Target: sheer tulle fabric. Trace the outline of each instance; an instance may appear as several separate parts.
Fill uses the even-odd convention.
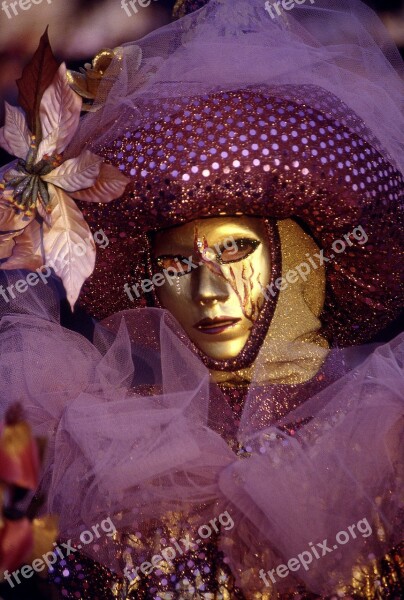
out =
[[[387,151],[395,164],[404,172],[404,152],[402,132],[404,128],[404,70],[401,58],[383,25],[372,11],[358,0],[325,0],[297,5],[273,19],[265,10],[263,0],[211,0],[205,7],[161,29],[154,31],[139,41],[123,45],[119,57],[113,61],[99,90],[96,103],[100,110],[84,117],[79,134],[68,151],[74,155],[85,146],[96,149],[118,137],[130,121],[134,130],[154,120],[153,106],[157,108],[164,102],[166,112],[184,97],[191,97],[217,91],[226,91],[259,86],[285,86],[284,93],[289,94],[288,86],[310,85],[320,87],[337,96],[342,102],[331,114],[352,128],[361,123],[352,113],[361,118],[369,130],[368,138],[377,146]],[[304,103],[305,99],[304,95],[296,100]]]
[[[403,411],[402,372],[404,337],[374,350],[366,360],[277,423],[260,425],[256,393],[247,398],[238,440],[250,455],[247,459],[236,455],[220,435],[208,427],[210,386],[207,369],[191,351],[174,321],[164,310],[140,309],[114,315],[106,327],[98,326],[94,344],[60,326],[51,287],[43,286],[43,290],[25,293],[4,310],[0,331],[2,389],[7,391],[2,410],[11,402],[22,401],[36,434],[47,435],[49,443],[42,489],[47,492],[49,510],[60,515],[61,536],[78,541],[80,533],[110,516],[120,531],[147,530],[151,520],[156,523],[170,510],[179,510],[192,517],[193,530],[228,509],[236,525],[220,542],[236,575],[248,565],[252,567],[250,581],[240,580],[238,584],[257,589],[259,568],[271,569],[326,539],[331,549],[337,534],[365,517],[373,529],[371,535],[350,540],[297,574],[313,592],[330,593],[342,582],[350,579],[352,565],[361,560],[367,563],[372,555],[378,556],[400,539],[399,512],[403,473],[399,473],[399,429]],[[123,568],[112,545],[92,557],[117,571]],[[215,390],[215,418],[226,418],[226,404]],[[336,351],[345,362],[352,362],[348,352]],[[263,557],[259,565],[250,557],[257,551]],[[295,424],[293,436],[286,432],[284,425]],[[91,553],[91,545],[82,549]]]

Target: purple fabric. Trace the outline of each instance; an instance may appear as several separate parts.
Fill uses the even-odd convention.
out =
[[[47,510],[60,515],[61,537],[78,539],[79,533],[109,516],[114,519],[120,512],[119,527],[122,531],[164,515],[169,510],[180,510],[193,517],[193,527],[228,509],[236,526],[220,540],[234,572],[243,566],[250,555],[264,546],[270,548],[267,569],[293,557],[313,543],[334,539],[338,532],[366,517],[374,532],[368,537],[358,536],[338,552],[331,553],[298,574],[313,592],[325,593],[350,577],[351,567],[357,559],[368,561],[370,555],[379,556],[401,538],[398,520],[403,477],[400,472],[398,436],[403,404],[402,368],[404,336],[376,349],[365,361],[270,426],[257,417],[261,408],[256,392],[247,396],[237,440],[243,451],[237,454],[218,433],[208,426],[211,387],[208,371],[188,346],[181,331],[167,312],[157,309],[139,309],[115,315],[106,328],[99,325],[93,345],[83,337],[60,326],[51,293],[40,296],[29,290],[6,313],[0,323],[1,366],[2,412],[11,402],[22,401],[36,435],[47,435],[49,443],[45,470],[41,487],[48,494]],[[112,548],[92,557],[118,572],[122,568]],[[217,389],[214,395],[215,420],[227,420],[229,407]],[[385,542],[379,540],[375,530],[381,526],[385,529]],[[338,361],[349,358],[349,351],[339,351]],[[293,435],[289,424],[300,423]]]

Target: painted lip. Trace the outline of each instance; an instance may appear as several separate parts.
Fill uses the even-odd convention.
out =
[[[209,318],[205,318],[198,322],[193,327],[199,331],[211,335],[221,333],[226,330],[233,326],[241,320],[240,318],[235,318],[224,316],[223,317]]]

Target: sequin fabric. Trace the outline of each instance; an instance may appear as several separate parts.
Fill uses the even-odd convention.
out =
[[[140,572],[138,576],[118,577],[82,555],[75,554],[64,561],[51,576],[55,583],[61,587],[62,595],[68,598],[79,598],[85,600],[111,600],[115,598],[122,600],[206,600],[210,599],[221,600],[244,600],[244,596],[234,584],[234,578],[227,564],[225,555],[217,549],[216,539],[201,545],[196,549],[187,551],[182,546],[183,556],[179,555],[170,562],[163,562],[147,576]],[[129,574],[133,571],[134,564],[130,552],[134,549],[138,558],[136,566],[141,566],[153,555],[170,543],[170,538],[178,532],[178,521],[172,517],[168,517],[164,526],[157,529],[152,537],[146,538],[139,532],[124,536],[116,543],[116,551],[121,553]],[[180,541],[176,542],[181,551]]]
[[[61,589],[62,597],[72,600],[226,600],[313,600],[319,597],[298,586],[282,594],[275,593],[263,585],[261,590],[241,591],[235,583],[235,576],[228,567],[226,553],[219,548],[220,531],[205,542],[190,538],[196,545],[186,547],[181,539],[193,530],[192,517],[178,513],[167,513],[163,520],[147,527],[140,525],[131,532],[97,541],[94,550],[100,557],[103,553],[103,544],[113,547],[113,555],[118,557],[122,570],[126,567],[131,577],[120,577],[76,551],[59,563],[51,573],[51,580]],[[338,597],[350,597],[356,600],[395,600],[404,594],[404,567],[402,547],[398,547],[388,554],[381,560],[354,567],[351,584],[341,592]],[[276,421],[320,389],[331,384],[345,372],[345,366],[339,361],[328,359],[321,370],[312,380],[300,385],[278,385],[260,388],[262,409],[257,427]],[[215,412],[215,394],[221,393],[218,386],[211,385],[212,407],[209,417],[209,426],[222,435],[234,452],[241,458],[247,460],[253,448],[237,445],[236,434],[249,385],[236,386],[220,386],[230,411]],[[168,545],[177,548],[177,554],[171,563],[161,562],[159,567],[146,575],[139,570],[140,565],[147,563],[146,571],[150,570],[151,556],[160,554]],[[238,575],[243,582],[250,576],[250,569],[256,572],[263,560],[261,555],[255,554],[247,557],[250,561]],[[291,423],[284,426],[285,433],[293,437],[303,423]],[[271,444],[264,441],[263,451],[267,451]]]
[[[313,600],[320,597],[298,586],[288,592],[280,594],[272,592],[264,586],[262,590],[242,593],[235,583],[234,577],[226,563],[226,556],[218,548],[215,539],[208,544],[204,544],[182,556],[176,557],[170,564],[162,562],[159,569],[148,575],[142,575],[133,579],[119,577],[98,563],[87,558],[78,552],[72,554],[53,568],[49,577],[59,588],[63,597],[72,600],[254,600]],[[396,600],[404,595],[404,575],[403,544],[387,554],[379,561],[372,561],[367,565],[359,565],[354,568],[350,585],[338,591],[338,596],[331,596],[327,598],[352,598],[356,600]],[[140,532],[130,535],[116,543],[116,553],[120,553],[124,560],[132,546],[136,547],[140,562],[149,560],[154,544],[165,544],[170,537],[178,531],[178,522],[174,519],[171,524],[167,523],[164,528],[160,528],[153,537],[142,539]],[[127,559],[126,566],[132,569],[133,563]],[[259,564],[260,556],[251,557]],[[239,576],[248,576],[248,570]]]
[[[132,302],[124,291],[125,283],[133,285],[150,276],[147,269],[148,232],[203,217],[242,214],[282,219],[293,218],[303,225],[324,252],[327,275],[327,295],[322,320],[328,340],[341,345],[350,345],[366,340],[388,323],[397,313],[402,295],[400,266],[401,262],[403,178],[390,162],[363,123],[332,95],[312,86],[285,86],[277,89],[255,89],[163,102],[144,110],[143,121],[148,123],[139,129],[128,121],[124,133],[97,151],[109,162],[115,165],[131,179],[124,197],[108,205],[80,205],[86,219],[94,230],[103,229],[110,239],[109,247],[99,253],[94,274],[84,286],[81,302],[96,317],[103,318],[115,312],[151,302],[150,294],[141,295]],[[349,246],[343,253],[334,243],[360,225],[368,237],[366,244]]]

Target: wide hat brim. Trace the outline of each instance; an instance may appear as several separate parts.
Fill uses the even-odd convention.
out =
[[[325,333],[331,343],[345,346],[366,341],[396,317],[402,304],[402,212],[404,193],[404,178],[360,119],[330,93],[313,86],[284,86],[275,88],[248,89],[155,104],[143,118],[148,123],[140,129],[131,125],[130,114],[126,116],[125,132],[115,139],[97,151],[109,162],[119,167],[131,180],[123,198],[107,205],[80,205],[93,230],[103,229],[109,239],[109,247],[99,250],[95,272],[82,289],[81,303],[96,317],[103,318],[117,311],[147,304],[147,294],[141,294],[132,301],[124,290],[125,283],[131,285],[151,276],[147,266],[149,233],[198,218],[242,214],[280,219],[294,218],[313,238],[322,251],[327,277],[326,302],[321,318]],[[358,239],[351,234],[355,229]]]

